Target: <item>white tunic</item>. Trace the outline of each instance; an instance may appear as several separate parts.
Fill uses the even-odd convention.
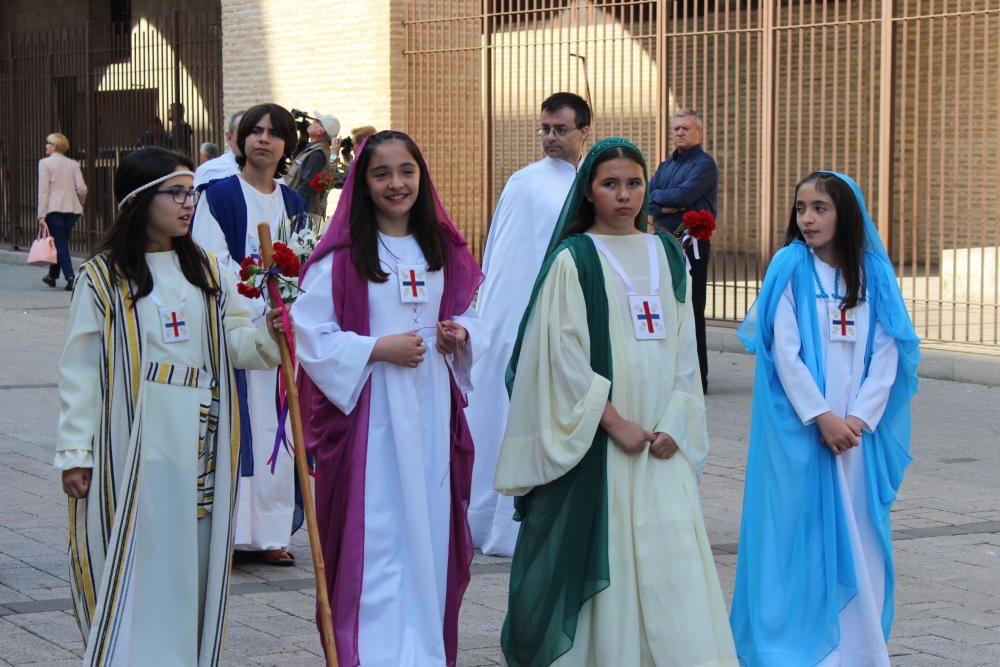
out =
[[[204,610],[212,516],[220,511],[219,520],[228,522],[226,498],[217,498],[211,515],[197,519],[198,446],[206,425],[198,417],[212,403],[211,390],[163,384],[144,380],[140,391],[141,423],[140,485],[135,534],[135,555],[127,598],[131,601],[113,644],[111,665],[148,665],[152,667],[198,664],[200,617]],[[71,305],[72,326],[60,364],[60,397],[62,406],[55,467],[63,469],[94,466],[90,448],[84,448],[96,431],[100,398],[92,389],[100,357],[98,332],[103,330],[104,320],[84,284]],[[140,299],[137,306],[144,336],[143,361],[200,369],[208,365],[204,301],[198,288],[186,283],[175,252],[146,253],[146,260],[154,277],[155,295],[167,308],[180,305],[187,285],[182,313],[190,340],[165,344],[158,308],[151,297]],[[245,309],[249,302],[236,293],[232,279],[222,276],[230,304],[225,320],[232,364],[241,367],[265,368],[277,362],[277,348],[264,327],[252,328]],[[227,457],[226,443],[219,443],[217,457]]]
[[[498,494],[493,488],[493,480],[508,414],[509,402],[504,380],[519,325],[556,222],[576,173],[575,166],[563,160],[546,157],[521,169],[510,177],[501,195],[490,228],[483,260],[485,279],[478,296],[477,309],[490,331],[492,345],[473,370],[473,382],[477,389],[469,396],[470,404],[466,412],[476,449],[469,517],[474,545],[489,555],[512,556],[519,525],[513,521],[513,498]]]
[[[444,283],[442,271],[427,272],[428,304],[401,304],[396,275],[391,274],[387,283],[369,283],[370,337],[340,330],[333,308],[331,276],[333,259],[332,253],[311,268],[302,285],[304,291],[292,308],[299,362],[325,396],[342,412],[352,412],[368,379],[372,382],[365,480],[363,576],[359,618],[359,659],[365,667],[427,667],[445,664],[443,632],[449,539],[450,503],[450,374],[464,392],[469,390],[472,362],[489,343],[485,328],[473,309],[453,319],[467,329],[471,341],[455,355],[447,358],[435,350],[436,325]],[[414,369],[369,361],[377,338],[414,330],[423,336],[427,350],[423,363]],[[380,255],[384,269],[395,271],[397,263],[427,265],[415,238],[380,235]]]
[[[897,368],[898,352],[893,340],[876,321],[869,376],[862,382],[866,344],[871,322],[868,302],[862,303],[855,312],[856,342],[830,341],[827,299],[817,296],[817,312],[826,383],[825,396],[819,389],[799,355],[801,343],[791,285],[784,292],[775,317],[775,367],[786,393],[803,424],[811,424],[817,416],[829,411],[841,417],[854,416],[864,421],[868,434],[876,428],[886,406]],[[884,560],[868,507],[864,477],[864,452],[866,437],[863,433],[860,445],[837,456],[837,470],[850,536],[859,592],[840,613],[840,644],[820,665],[824,667],[889,667],[889,657],[881,626],[885,584]],[[814,255],[817,273],[826,294],[833,295],[836,270]]]
[[[254,476],[239,478],[239,504],[236,527],[236,549],[265,550],[285,547],[289,544],[294,510],[294,459],[282,449],[273,475],[267,462],[273,451],[277,427],[276,386],[278,370],[247,371],[247,401],[250,417],[254,467]],[[278,241],[287,234],[288,222],[281,190],[276,184],[272,193],[263,193],[239,178],[247,208],[246,256],[259,255],[260,249],[257,225],[265,221],[270,223],[272,239]],[[194,240],[205,249],[215,254],[222,266],[228,266],[234,276],[239,274],[239,264],[231,257],[225,238],[206,201],[197,207],[192,233]],[[267,309],[263,297],[252,301],[255,325],[262,320]]]

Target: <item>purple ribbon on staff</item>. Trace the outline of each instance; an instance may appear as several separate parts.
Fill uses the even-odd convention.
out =
[[[275,473],[278,455],[282,447],[291,455],[293,455],[293,449],[287,438],[286,425],[289,410],[283,376],[278,373],[277,398],[278,424],[272,453],[266,464],[270,466],[271,474]],[[294,368],[296,364],[296,358],[294,338],[287,334],[292,330],[289,316],[276,283],[269,278],[282,276],[278,267],[272,267],[265,272],[265,283],[273,302],[279,303],[280,315],[289,349],[290,360]]]

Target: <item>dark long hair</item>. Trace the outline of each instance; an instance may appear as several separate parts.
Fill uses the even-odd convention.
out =
[[[648,188],[648,174],[646,165],[642,155],[635,150],[626,146],[615,146],[604,151],[596,158],[591,166],[587,191],[589,191],[596,177],[599,165],[612,160],[622,158],[631,160],[642,167],[644,181]],[[560,241],[572,235],[584,233],[592,227],[596,220],[596,212],[593,202],[584,197],[575,218],[566,226],[561,236]],[[642,210],[637,215],[635,220],[637,224],[645,222],[646,211]]]
[[[92,255],[105,254],[108,258],[112,273],[129,281],[133,287],[133,309],[137,300],[150,294],[153,288],[153,278],[145,258],[149,209],[159,187],[153,186],[132,197],[119,212],[113,224],[94,248]],[[193,171],[194,167],[190,159],[183,155],[160,147],[149,147],[135,151],[124,158],[115,173],[114,190],[116,201],[120,202],[135,189],[182,168]],[[177,254],[182,273],[189,282],[210,295],[218,294],[219,286],[210,278],[209,265],[205,254],[193,241],[189,231],[186,235],[173,238],[172,245]]]
[[[356,169],[349,221],[352,260],[359,272],[370,281],[380,283],[388,281],[388,275],[383,269],[379,260],[379,241],[375,207],[367,185],[367,173],[375,148],[389,141],[401,141],[419,168],[419,191],[409,215],[409,231],[416,239],[424,255],[430,271],[441,270],[447,259],[447,250],[442,234],[435,204],[431,192],[431,183],[427,166],[418,146],[409,136],[402,132],[387,130],[376,133],[368,138],[365,148],[356,158],[352,168]]]
[[[280,178],[286,174],[291,164],[292,157],[298,141],[298,133],[294,119],[289,111],[280,105],[273,103],[266,103],[253,106],[244,113],[240,121],[237,132],[237,143],[240,153],[236,160],[241,169],[246,165],[246,154],[245,143],[248,136],[264,116],[269,116],[274,134],[283,139],[284,143],[283,155],[274,172],[274,178]]]
[[[845,285],[845,294],[840,306],[844,309],[854,308],[866,300],[866,282],[863,259],[864,221],[862,212],[852,189],[846,182],[829,172],[813,172],[800,181],[795,190],[795,202],[799,189],[806,184],[813,184],[816,189],[830,197],[835,207],[837,219],[833,244]],[[797,240],[804,240],[797,221],[797,210],[793,202],[784,242],[785,247]]]

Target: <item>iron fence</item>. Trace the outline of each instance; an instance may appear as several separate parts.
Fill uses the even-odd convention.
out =
[[[623,135],[637,142],[652,164],[668,156],[666,124],[673,110],[695,108],[705,118],[705,145],[720,167],[719,228],[713,240],[708,315],[718,320],[740,320],[757,292],[763,273],[785,230],[795,183],[814,168],[848,172],[860,182],[894,261],[918,333],[928,341],[1000,346],[1000,210],[996,185],[1000,177],[1000,0],[409,0],[405,26],[408,130],[418,137],[442,186],[442,195],[477,251],[481,252],[491,214],[504,182],[515,170],[541,156],[534,131],[540,102],[555,90],[570,90],[588,97],[595,111],[594,136]]]
[[[83,217],[74,230],[71,247],[76,252],[87,252],[114,218],[113,174],[121,158],[142,145],[164,145],[189,155],[196,163],[199,144],[207,140],[221,145],[224,129],[222,113],[221,36],[219,11],[177,11],[158,17],[146,17],[128,24],[97,24],[90,22],[71,28],[5,35],[0,55],[0,83],[5,101],[0,110],[0,243],[18,248],[26,246],[35,235],[37,215],[38,161],[44,154],[45,137],[54,131],[67,135],[71,146],[68,157],[79,160],[89,192]],[[184,118],[169,119],[172,104],[183,106]]]

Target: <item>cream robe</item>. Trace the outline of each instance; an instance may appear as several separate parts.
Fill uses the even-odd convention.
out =
[[[229,577],[210,574],[210,568],[227,568],[230,559],[231,489],[228,441],[218,438],[213,502],[208,515],[198,518],[199,440],[205,438],[213,395],[206,381],[190,387],[156,381],[144,370],[139,391],[137,423],[141,433],[131,435],[141,446],[138,471],[138,501],[134,521],[132,557],[126,572],[115,631],[99,640],[95,635],[102,625],[95,621],[87,638],[86,664],[163,666],[204,665],[211,662],[206,643],[200,642],[207,600],[224,599]],[[94,298],[91,271],[83,271],[71,304],[70,331],[60,363],[59,393],[61,404],[56,468],[93,467],[92,442],[98,436],[102,394],[93,388],[99,380],[106,319]],[[155,293],[164,306],[179,306],[185,284],[188,289],[183,311],[190,340],[167,344],[163,339],[158,308],[151,298],[140,299],[137,306],[144,348],[141,362],[149,366],[205,369],[209,362],[204,301],[201,290],[186,282],[174,252],[147,253],[146,260],[154,277]],[[236,292],[234,283],[224,272],[220,273],[228,305],[223,315],[230,362],[239,367],[263,369],[278,363],[278,349],[264,326],[255,329],[249,318],[247,301]],[[108,563],[93,578],[75,577],[75,588],[96,586],[116,563]],[[107,614],[115,605],[103,596],[96,597],[94,615]],[[95,468],[94,479],[116,473]],[[231,406],[222,405],[220,419],[229,414]],[[174,370],[174,380],[184,373]]]
[[[607,460],[610,586],[587,601],[581,609],[573,648],[553,664],[576,667],[613,665],[691,667],[737,666],[726,610],[701,512],[698,480],[709,450],[689,288],[685,304],[678,304],[669,287],[672,281],[665,253],[658,242],[662,311],[668,338],[659,342],[635,340],[624,284],[601,256],[609,305],[614,382],[610,399],[621,416],[650,430],[668,433],[677,441],[681,451],[669,460],[656,459],[646,450],[631,456],[609,442]],[[561,476],[581,460],[594,438],[608,395],[608,381],[591,370],[586,307],[574,260],[566,250],[555,261],[541,289],[525,333],[496,480],[497,490],[515,496]],[[598,237],[626,269],[639,294],[648,291],[650,282],[645,234]]]

